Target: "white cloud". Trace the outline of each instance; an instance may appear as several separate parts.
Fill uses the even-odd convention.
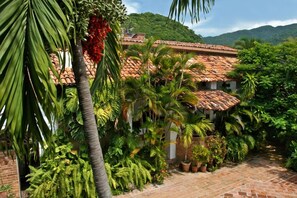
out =
[[[203,35],[201,36],[216,35],[220,30],[220,29],[213,27],[208,27],[208,23],[212,20],[212,17],[208,17],[210,18],[202,19],[197,23],[192,23],[189,21],[185,22],[184,25],[188,27],[193,30],[197,34]]]
[[[232,32],[240,30],[244,30],[247,29],[247,30],[251,29],[256,28],[267,25],[270,25],[274,27],[279,26],[289,25],[290,24],[297,23],[297,19],[289,19],[287,20],[281,20],[261,21],[256,21],[240,22],[225,28],[209,27],[207,25],[207,20],[199,25],[200,24],[189,25],[190,28],[194,30],[196,34],[200,34],[203,36],[214,36],[219,35],[225,33]]]
[[[193,29],[197,29],[202,26],[207,25],[207,23],[209,23],[212,19],[212,17],[210,17],[206,19],[202,19],[197,23],[192,23],[187,21],[183,23],[184,25],[190,27],[188,28],[195,30]]]
[[[270,25],[274,27],[279,26],[283,26],[295,23],[297,23],[297,19],[290,19],[286,20],[273,20],[269,21],[253,22],[247,22],[239,23],[234,26],[229,30],[234,31],[245,29],[250,29],[257,28],[263,26]]]
[[[200,27],[202,28],[196,28],[198,29],[194,30],[196,34],[199,34],[203,36],[211,36],[221,34],[220,31],[221,33],[222,29],[216,28],[204,28]]]
[[[136,2],[131,2],[131,0],[123,0],[123,4],[125,5],[127,9],[127,13],[129,14],[133,13],[137,13],[139,12],[140,4]]]

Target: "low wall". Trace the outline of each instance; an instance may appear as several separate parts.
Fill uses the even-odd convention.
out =
[[[12,192],[15,196],[15,197],[19,197],[20,192],[19,191],[19,180],[17,162],[16,157],[12,152],[11,155],[13,156],[7,156],[5,152],[4,154],[1,150],[0,152],[0,186],[5,185],[10,185],[12,189],[11,193]]]
[[[183,146],[182,141],[181,143],[180,139],[177,139],[176,144],[176,162],[180,162],[180,161],[184,160],[185,156],[185,152],[186,152],[185,148]],[[188,159],[191,159],[192,155],[192,149],[194,145],[199,144],[204,145],[205,143],[205,139],[206,139],[209,137],[205,137],[204,139],[199,137],[193,137],[192,143],[188,149]]]

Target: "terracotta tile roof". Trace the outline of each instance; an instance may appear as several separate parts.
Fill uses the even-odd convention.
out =
[[[229,81],[233,80],[229,78],[225,75],[234,69],[234,66],[237,62],[237,58],[232,57],[204,55],[198,55],[189,61],[192,63],[201,63],[205,66],[205,70],[195,70],[189,71],[193,76],[196,81],[201,82]],[[125,78],[130,77],[136,78],[140,76],[142,72],[141,71],[141,65],[140,61],[129,59],[123,60],[121,72],[121,77],[125,79]],[[61,71],[61,67],[59,65],[57,57],[52,55],[52,61],[56,68],[56,71],[60,74],[61,82],[65,85],[71,85],[75,84],[74,74],[72,68],[66,67],[64,71]],[[89,60],[87,56],[85,56],[85,60],[87,67],[87,73],[90,78],[94,78],[96,73],[96,67],[93,62]],[[53,81],[54,79],[55,84],[59,84],[58,79],[52,74]],[[152,71],[154,69],[151,67]]]
[[[131,58],[126,58],[128,59],[123,60],[121,71],[121,78],[125,79],[129,77],[137,78],[140,77],[141,73],[142,73],[141,68],[141,62],[136,60],[132,60]],[[74,85],[75,83],[75,79],[73,70],[68,66],[70,65],[66,65],[64,70],[62,72],[57,56],[52,54],[51,56],[52,62],[57,71],[60,76],[61,83],[64,85]],[[84,58],[87,68],[87,74],[90,79],[91,79],[95,78],[96,72],[96,66],[85,54]],[[51,76],[55,84],[59,84],[59,82],[58,78],[54,75],[52,71],[50,71]],[[152,66],[151,69],[153,69]]]
[[[142,74],[141,69],[141,62],[136,60],[131,60],[133,59],[129,58],[125,60],[124,61],[122,65],[121,73],[121,77],[125,79],[126,78],[130,77],[137,78]]]
[[[240,102],[237,98],[219,90],[209,90],[207,91],[199,91],[195,93],[199,98],[199,103],[196,107],[208,110],[215,110],[222,111],[226,110]],[[227,80],[227,78],[223,75],[227,72],[223,68],[226,63],[231,64],[234,59],[226,57],[216,57],[204,55],[203,56],[199,56],[192,61],[196,61],[196,59],[204,61],[207,59],[210,63],[206,62],[202,62],[206,65],[206,70],[201,72],[193,72],[197,80],[202,81],[216,81]],[[140,61],[133,60],[129,58],[123,63],[123,67],[121,71],[121,77],[124,78],[131,77],[138,78],[141,74],[141,65]],[[75,81],[74,74],[72,68],[67,67],[61,72],[57,56],[52,55],[52,61],[57,70],[56,70],[60,76],[62,84],[67,85],[74,85]],[[85,61],[87,66],[87,73],[90,78],[94,78],[96,71],[96,67],[88,57],[85,57]],[[53,79],[55,84],[59,84],[58,80],[51,71],[52,80]],[[228,69],[231,69],[230,65],[227,64]],[[213,69],[217,67],[221,68],[219,70]],[[219,66],[215,63],[222,63]]]
[[[195,51],[199,52],[218,53],[226,54],[231,55],[237,55],[237,50],[233,48],[225,46],[220,45],[204,44],[198,43],[194,43],[175,41],[171,41],[157,40],[155,43],[156,45],[161,44],[167,45],[172,48],[177,50],[190,51],[195,52]],[[129,37],[124,37],[122,40],[122,45],[127,45],[140,44],[144,43],[144,39],[135,38]]]
[[[197,108],[199,108],[207,110],[211,110],[224,111],[236,105],[241,101],[235,97],[220,90],[204,90],[202,91],[198,91],[195,93],[199,99],[199,104],[198,102]]]
[[[158,40],[157,39],[156,44],[163,44],[171,46],[175,46],[184,47],[203,49],[216,50],[228,51],[237,53],[237,50],[233,48],[225,46],[219,45],[206,44],[198,43],[181,42],[177,41],[170,41]]]
[[[191,64],[198,63],[202,64],[206,68],[202,70],[198,70],[186,71],[192,74],[195,81],[202,82],[213,82],[220,81],[224,82],[228,81],[232,81],[232,79],[227,77],[227,73],[232,71],[239,60],[235,57],[224,56],[206,55],[197,55],[188,62]],[[123,63],[122,72],[121,70],[121,75],[123,78],[132,77],[139,77],[141,74],[141,70],[140,72],[141,67],[141,63],[139,61],[133,60],[129,58],[128,60]],[[151,70],[155,69],[151,65]]]
[[[203,82],[225,81],[230,81],[233,79],[228,78],[226,74],[234,69],[235,65],[237,64],[238,60],[236,57],[220,56],[208,55],[197,55],[188,62],[192,64],[195,63],[201,63],[204,65],[205,69],[201,70],[193,70],[190,72],[193,76],[196,81]]]
[[[57,71],[60,76],[61,83],[64,85],[74,85],[75,83],[75,79],[73,70],[68,66],[70,65],[65,65],[65,68],[62,72],[57,55],[51,54],[51,56],[52,62]],[[96,67],[92,61],[90,60],[88,56],[84,56],[84,58],[87,68],[86,67],[88,77],[91,79],[95,78],[96,71]],[[55,84],[59,84],[59,82],[58,78],[54,75],[53,74],[51,70],[50,72],[51,76]]]
[[[226,54],[220,53],[221,54],[205,53],[199,53],[189,62],[194,63],[201,63],[205,66],[205,70],[201,71],[196,70],[190,71],[196,81],[204,82],[219,81],[230,81],[231,79],[227,78],[226,73],[227,73],[233,70],[233,66],[237,63],[237,59],[235,55]],[[155,42],[158,44],[162,43],[165,44],[170,45],[170,47],[174,46],[178,49],[183,50],[183,47],[187,47],[192,49],[205,50],[220,50],[218,51],[237,53],[235,49],[228,47],[216,45],[212,45],[196,43],[189,43],[173,41],[163,41],[159,40]],[[134,77],[138,78],[141,74],[141,62],[128,58],[127,60],[123,60],[121,74],[121,78]],[[66,85],[71,85],[75,84],[74,74],[71,68],[66,67],[64,71],[61,71],[58,61],[58,58],[52,54],[52,61],[61,77],[61,82]],[[87,72],[90,78],[94,78],[95,76],[96,70],[95,66],[89,58],[85,55],[85,61],[87,65]],[[129,38],[125,37],[122,41],[131,41],[132,44],[139,43],[143,43],[144,39],[143,35],[138,36]],[[59,83],[57,78],[53,74],[52,76],[54,81],[57,85]]]

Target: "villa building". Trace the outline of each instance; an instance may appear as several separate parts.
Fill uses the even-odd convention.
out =
[[[236,105],[240,102],[237,98],[223,91],[223,89],[228,90],[235,91],[238,85],[235,80],[228,78],[227,73],[232,71],[237,63],[237,50],[226,46],[194,43],[190,43],[174,41],[169,41],[157,40],[154,45],[164,44],[171,48],[178,53],[193,53],[196,55],[188,61],[192,64],[197,63],[202,64],[205,68],[202,70],[193,70],[189,71],[199,85],[199,89],[195,94],[199,97],[199,102],[196,107],[201,111],[212,121],[215,117],[215,112],[220,111],[224,111]],[[123,60],[121,72],[121,78],[125,79],[129,77],[136,78],[140,77],[142,73],[141,66],[141,62],[130,58]],[[60,73],[61,81],[65,85],[71,86],[75,84],[74,74],[71,67],[66,67],[63,72],[60,71],[57,58],[53,57],[53,61]],[[122,44],[124,49],[131,45],[143,44],[145,40],[144,34],[131,34],[129,35],[125,35],[122,40]],[[92,62],[88,57],[84,57],[87,64],[87,73],[90,78],[95,78],[96,68]],[[175,159],[176,155],[176,143],[171,143],[168,149],[168,159]],[[177,132],[171,132],[170,134],[166,134],[166,139],[170,142],[176,142]],[[129,122],[132,127],[132,119],[131,115],[127,115]],[[54,77],[53,78],[56,84],[59,84],[58,78]]]
[[[212,120],[214,119],[216,111],[224,111],[236,105],[240,102],[237,98],[223,91],[224,90],[229,89],[235,91],[238,87],[236,81],[227,77],[227,73],[233,70],[238,61],[237,58],[237,50],[224,46],[195,43],[189,43],[173,41],[165,41],[157,40],[154,45],[164,44],[171,48],[177,52],[195,53],[195,56],[190,60],[190,63],[199,63],[204,65],[205,69],[203,70],[193,70],[189,71],[199,85],[199,89],[195,94],[199,97],[199,102],[196,107]],[[19,181],[17,160],[8,158],[1,154],[0,157],[0,185],[10,184],[14,193],[19,195]],[[61,81],[64,86],[75,86],[75,81],[74,74],[70,65],[70,62],[63,71],[61,71],[57,57],[52,56],[53,64],[55,65],[60,76],[60,82],[53,74],[52,77],[56,85],[60,84]],[[128,57],[122,64],[121,77],[124,79],[129,77],[138,78],[141,74],[141,63]],[[123,38],[122,43],[123,47],[126,48],[131,45],[144,43],[144,34],[136,34],[134,35],[127,35]],[[90,78],[95,78],[96,68],[89,58],[85,56],[85,61],[87,65],[87,73]],[[175,159],[176,155],[176,146],[173,142],[168,148],[167,152],[168,159]],[[171,142],[175,141],[177,136],[177,132],[170,132],[170,134],[166,134],[166,139]],[[131,123],[133,119],[128,115]]]

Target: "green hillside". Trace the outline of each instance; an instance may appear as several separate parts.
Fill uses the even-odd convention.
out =
[[[262,40],[273,44],[277,44],[285,40],[289,37],[297,37],[297,24],[290,24],[292,25],[280,26],[276,27],[268,26],[264,26],[257,28],[249,30],[242,30],[230,33],[223,34],[219,36],[209,37],[207,37],[203,38],[203,39],[205,43],[214,44],[226,45],[233,46],[235,42],[241,38],[253,38]]]
[[[148,13],[143,13],[141,14],[130,14],[128,19],[123,26],[126,32],[133,33],[145,33],[147,38],[153,36],[159,39],[164,40],[178,41],[191,42],[202,42],[201,36],[195,34],[195,32],[187,27],[178,22],[171,20],[164,16],[158,14]]]

